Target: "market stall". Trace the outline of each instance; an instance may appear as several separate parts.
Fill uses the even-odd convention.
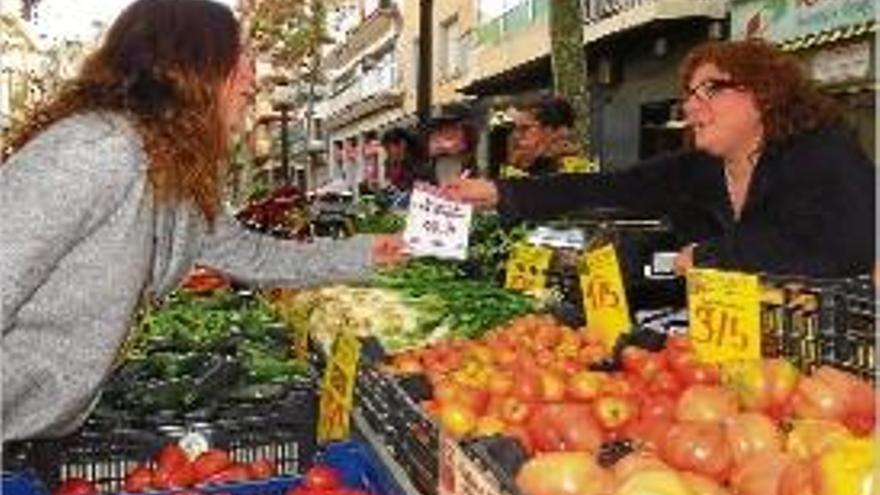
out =
[[[89,495],[93,493],[192,493],[246,495],[385,494],[614,495],[662,494],[818,495],[875,493],[875,360],[876,298],[871,284],[862,280],[811,280],[694,270],[679,306],[663,287],[671,281],[662,264],[663,243],[647,244],[659,225],[604,218],[588,223],[504,226],[492,214],[474,217],[464,260],[418,259],[376,275],[367,285],[251,291],[219,282],[198,271],[166,304],[143,315],[117,369],[84,427],[65,438],[4,444],[4,489],[17,494]],[[402,229],[402,215],[377,206],[374,199],[351,208],[351,224],[366,232]]]

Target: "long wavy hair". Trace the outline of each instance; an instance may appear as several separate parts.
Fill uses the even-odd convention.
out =
[[[31,111],[21,126],[12,131],[10,146],[13,153],[55,122],[74,114],[92,111],[111,111],[126,115],[142,137],[145,150],[150,160],[148,174],[154,196],[159,203],[193,202],[210,224],[214,220],[220,206],[222,172],[228,155],[229,132],[219,112],[220,89],[234,69],[242,50],[239,23],[228,7],[210,0],[137,0],[125,9],[111,26],[99,48],[86,59],[77,77],[65,84],[57,94]]]
[[[764,131],[764,146],[783,143],[796,135],[841,123],[841,112],[833,100],[819,92],[806,75],[798,59],[763,40],[746,40],[742,41],[729,41],[707,42],[692,49],[684,59],[680,72],[680,84],[684,95],[696,70],[703,65],[711,64],[730,76],[735,82],[754,95],[760,112]]]

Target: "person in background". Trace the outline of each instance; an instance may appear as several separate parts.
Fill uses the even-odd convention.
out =
[[[418,160],[417,152],[418,148],[417,138],[411,133],[403,128],[396,127],[387,131],[382,135],[381,142],[386,155],[385,166],[385,179],[393,188],[400,192],[405,192],[411,190],[416,175]]]
[[[450,196],[479,205],[497,207],[505,216],[517,218],[542,218],[584,207],[621,207],[669,217],[681,246],[674,263],[679,274],[694,266],[822,277],[848,276],[871,273],[875,258],[875,166],[842,124],[841,115],[833,101],[820,94],[808,80],[796,58],[761,40],[706,43],[693,49],[682,62],[680,79],[683,107],[693,149],[653,159],[621,172],[556,176],[537,180],[488,181],[483,179],[458,181],[445,187]]]
[[[574,112],[570,104],[562,98],[553,96],[543,96],[536,100],[520,105],[513,109],[513,128],[509,138],[509,155],[510,167],[504,174],[510,177],[541,177],[559,173],[579,173],[588,171],[588,164],[574,134]]]
[[[399,237],[358,237],[343,241],[319,241],[309,244],[279,240],[248,232],[222,210],[221,191],[231,136],[254,92],[253,63],[242,40],[239,24],[230,8],[210,0],[137,0],[120,13],[97,50],[88,57],[77,77],[32,114],[11,140],[11,156],[0,164],[0,327],[2,331],[2,440],[62,435],[77,427],[88,413],[127,338],[140,305],[159,300],[175,288],[196,262],[221,270],[234,279],[259,286],[295,286],[364,279],[375,267],[403,260]]]

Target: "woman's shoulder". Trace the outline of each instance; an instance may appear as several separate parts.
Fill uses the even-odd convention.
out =
[[[842,126],[830,126],[816,129],[796,135],[790,139],[786,146],[783,147],[795,152],[802,153],[824,153],[845,152],[854,153],[860,151],[860,147],[857,139],[853,132]]]
[[[54,141],[64,140],[71,144],[114,146],[123,148],[140,147],[141,138],[128,118],[118,113],[102,111],[90,111],[75,114],[62,118],[48,127],[37,139],[43,138]]]
[[[806,132],[792,138],[785,146],[780,147],[787,152],[781,154],[783,160],[802,169],[806,167],[821,169],[830,168],[839,170],[869,166],[873,169],[873,165],[867,154],[862,148],[854,134],[842,126],[831,126]]]
[[[146,163],[142,140],[134,125],[124,116],[118,113],[90,111],[71,115],[58,120],[37,135],[20,150],[18,158],[27,161],[49,161],[61,166],[77,167],[85,170],[98,168],[104,170],[116,168],[139,172],[145,171]]]

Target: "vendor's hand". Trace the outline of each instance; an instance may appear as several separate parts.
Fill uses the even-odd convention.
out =
[[[376,235],[372,236],[372,260],[375,265],[384,266],[398,265],[406,261],[408,257],[404,250],[406,245],[401,235],[397,234],[391,234],[389,235]]]
[[[496,206],[498,202],[498,190],[493,182],[485,179],[454,179],[443,186],[442,189],[445,194],[452,199],[458,201],[471,204],[477,207],[484,208],[488,208]]]
[[[677,275],[684,276],[689,269],[693,267],[693,251],[696,244],[691,244],[681,249],[674,260],[674,270]]]

